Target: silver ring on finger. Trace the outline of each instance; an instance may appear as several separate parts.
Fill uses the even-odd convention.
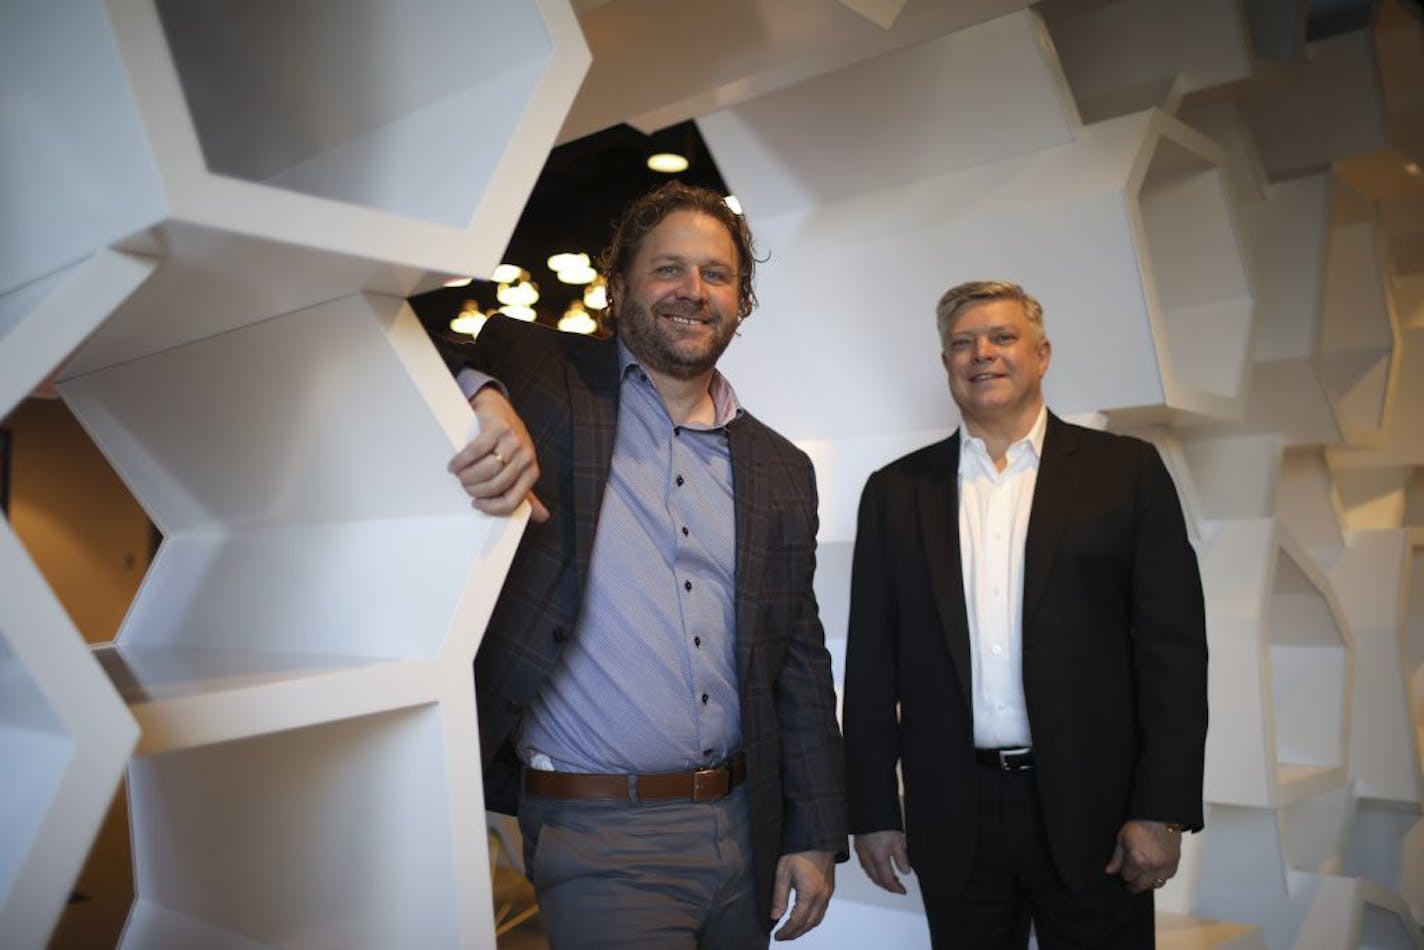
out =
[[[491,449],[491,453],[496,460],[497,460],[501,467],[503,467],[508,464],[508,460],[499,452],[497,448]]]

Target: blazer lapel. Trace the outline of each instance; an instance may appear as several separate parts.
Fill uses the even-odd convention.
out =
[[[972,704],[972,670],[959,538],[958,497],[958,469],[960,437],[958,431],[945,442],[928,475],[918,483],[916,490],[921,529],[936,607],[946,636],[963,698]]]
[[[767,534],[769,523],[769,487],[763,478],[757,477],[757,443],[751,426],[734,419],[726,428],[732,464],[735,519],[735,609],[736,623],[735,640],[740,682],[748,682],[752,643],[754,638],[761,579],[764,574],[764,557],[769,545]]]
[[[618,352],[615,340],[610,338],[585,347],[576,347],[565,367],[572,421],[573,460],[592,459],[592,465],[574,464],[572,473],[573,505],[577,580],[581,597],[585,586],[603,493],[608,480],[615,443],[619,393]]]
[[[1033,628],[1034,617],[1054,557],[1073,506],[1077,483],[1076,455],[1078,448],[1073,429],[1049,412],[1025,544],[1023,594],[1021,621],[1025,642]]]

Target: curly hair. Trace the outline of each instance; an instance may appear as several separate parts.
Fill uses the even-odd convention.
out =
[[[721,194],[711,189],[670,181],[646,193],[631,204],[614,227],[609,244],[599,257],[598,268],[610,285],[615,277],[626,279],[629,268],[646,235],[674,211],[692,210],[712,217],[725,226],[736,248],[738,257],[738,317],[747,318],[757,305],[753,287],[756,263],[754,240],[744,217],[730,209]]]

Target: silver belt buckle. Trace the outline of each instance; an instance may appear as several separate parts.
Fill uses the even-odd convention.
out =
[[[999,766],[1002,771],[1017,771],[1024,770],[1030,766],[1017,764],[1017,759],[1024,756],[1031,751],[1028,747],[998,750]]]

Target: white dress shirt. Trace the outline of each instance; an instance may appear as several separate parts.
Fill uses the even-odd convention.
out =
[[[982,440],[971,436],[962,425],[958,472],[959,494],[959,537],[971,651],[974,735],[976,748],[1031,747],[1032,741],[1022,680],[1022,612],[1025,542],[1046,426],[1046,408],[1042,408],[1028,435],[1007,447],[1005,469],[998,471]]]

